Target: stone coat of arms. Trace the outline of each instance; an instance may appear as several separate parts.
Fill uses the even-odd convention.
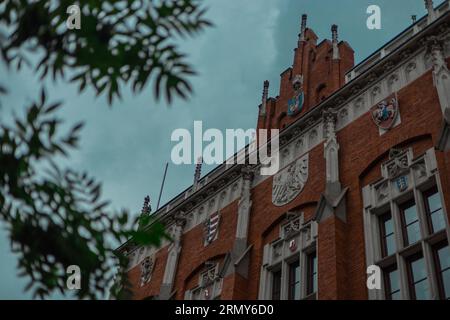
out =
[[[275,206],[282,206],[287,204],[293,200],[297,196],[298,196],[303,189],[307,181],[308,177],[308,170],[309,154],[306,154],[276,174],[273,179],[272,196],[272,201]]]

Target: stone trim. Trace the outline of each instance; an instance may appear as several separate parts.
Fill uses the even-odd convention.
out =
[[[434,149],[430,149],[423,155],[414,160],[411,148],[401,152],[394,152],[390,160],[382,165],[382,179],[366,186],[362,189],[363,201],[363,213],[366,259],[367,266],[374,265],[385,267],[395,263],[400,273],[400,287],[402,299],[409,299],[408,291],[406,263],[405,259],[413,253],[422,251],[427,265],[427,276],[431,285],[431,291],[432,297],[437,298],[438,294],[434,274],[430,243],[434,241],[433,239],[442,238],[442,231],[429,236],[426,224],[426,217],[422,193],[435,185],[440,193],[446,227],[444,238],[449,239],[450,231],[436,160]],[[421,239],[415,244],[405,247],[401,235],[403,231],[400,219],[399,205],[410,199],[414,199],[417,209],[420,225]],[[382,257],[381,246],[379,216],[387,212],[391,212],[394,225],[394,232],[396,240],[396,253],[388,257]],[[382,290],[368,290],[369,299],[385,299],[384,283],[382,280]],[[402,189],[396,184],[396,178],[407,177],[407,187]]]
[[[277,270],[281,270],[281,300],[286,300],[288,297],[288,268],[289,264],[297,260],[299,261],[301,273],[300,283],[301,289],[301,299],[306,298],[306,258],[308,254],[317,250],[317,225],[315,221],[304,222],[304,216],[302,212],[300,215],[294,214],[288,216],[288,221],[281,226],[279,231],[280,237],[271,243],[267,244],[263,247],[263,259],[260,276],[260,284],[258,296],[258,300],[264,300],[271,299],[272,287],[272,273]],[[294,250],[288,246],[294,241],[296,246]]]

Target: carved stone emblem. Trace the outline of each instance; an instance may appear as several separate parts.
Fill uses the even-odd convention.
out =
[[[308,169],[309,155],[307,154],[302,157],[298,159],[287,167],[282,170],[274,176],[273,180],[272,195],[272,201],[275,206],[281,206],[285,205],[293,200],[297,196],[298,196],[303,189],[307,181],[308,177]]]
[[[396,150],[394,149],[390,151],[390,160],[386,165],[388,176],[391,179],[396,177],[406,170],[408,167],[408,158],[407,153],[400,150]]]
[[[155,257],[153,256],[149,256],[144,259],[141,264],[141,266],[140,286],[144,285],[150,281],[155,262]]]

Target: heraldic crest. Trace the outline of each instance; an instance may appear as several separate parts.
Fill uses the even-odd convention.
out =
[[[307,181],[308,177],[308,168],[309,156],[310,155],[306,154],[275,175],[273,180],[272,195],[272,201],[275,206],[282,206],[292,201],[303,189]]]
[[[391,96],[379,103],[371,109],[372,118],[376,125],[380,128],[384,130],[388,130],[392,128],[395,123],[397,117],[399,112],[397,94]]]
[[[303,81],[303,76],[297,74],[294,78],[292,83],[294,91],[294,97],[288,100],[288,109],[287,114],[290,116],[294,116],[299,113],[300,113],[303,107],[304,103]]]

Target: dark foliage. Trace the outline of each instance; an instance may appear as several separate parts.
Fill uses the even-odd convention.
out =
[[[111,291],[116,298],[129,298],[129,283],[124,272],[127,262],[127,258],[114,250],[116,245],[129,239],[140,245],[158,245],[165,234],[164,227],[147,215],[139,217],[140,221],[132,221],[128,212],[112,212],[101,196],[101,184],[87,174],[61,168],[59,158],[70,156],[70,150],[78,147],[81,124],[76,124],[66,133],[61,132],[62,121],[56,114],[62,103],[49,104],[44,89],[37,101],[26,107],[24,117],[16,117],[9,125],[0,123],[0,223],[7,228],[13,250],[18,256],[18,269],[21,275],[31,278],[26,290],[31,290],[36,297],[44,298],[57,290],[66,295],[67,266],[78,265],[81,270],[81,290],[73,292],[77,298],[103,298],[108,294],[114,276],[116,280]],[[211,24],[203,18],[205,12],[196,1],[182,0],[138,1],[134,0],[106,1],[79,1],[82,13],[81,30],[66,30],[67,9],[74,1],[5,0],[0,3],[0,48],[1,58],[7,66],[19,70],[25,63],[38,73],[42,80],[50,76],[54,81],[65,80],[65,74],[73,75],[68,80],[78,85],[80,92],[89,87],[94,88],[98,95],[106,93],[110,104],[121,94],[121,87],[129,85],[135,94],[141,92],[152,81],[156,99],[163,94],[170,103],[175,94],[185,99],[192,90],[187,78],[194,73],[174,43],[177,36],[191,36]],[[7,90],[2,83],[0,87],[0,98]],[[40,57],[38,63],[29,57]],[[138,224],[147,228],[136,228]]]

